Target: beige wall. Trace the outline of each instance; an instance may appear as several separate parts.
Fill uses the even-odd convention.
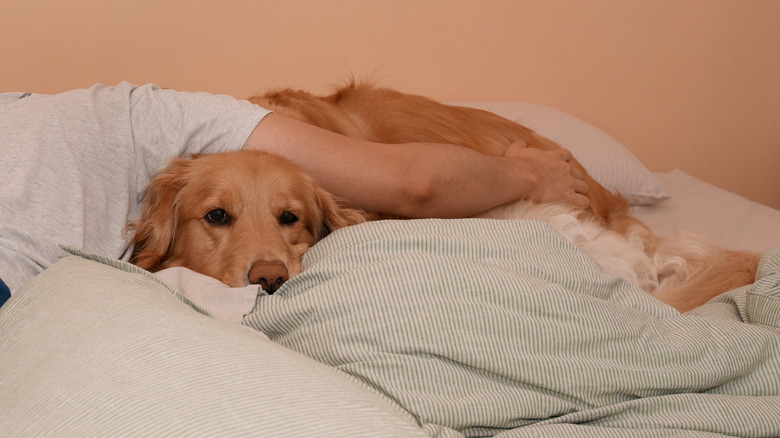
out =
[[[374,77],[383,84],[444,100],[499,99],[542,103],[570,112],[609,132],[635,153],[652,170],[665,171],[678,167],[691,174],[765,204],[780,208],[780,51],[780,1],[770,0],[149,0],[0,0],[0,91],[56,92],[100,82],[110,84],[125,80],[137,83],[154,82],[170,88],[208,91],[244,97],[269,87],[293,86],[322,91],[351,74]]]

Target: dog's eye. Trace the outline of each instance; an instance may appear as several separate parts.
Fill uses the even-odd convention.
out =
[[[210,223],[216,225],[227,225],[231,223],[231,218],[225,210],[221,209],[215,209],[210,211],[206,214],[205,219]]]
[[[279,222],[284,225],[290,225],[295,223],[299,220],[298,217],[294,214],[288,211],[284,211],[279,217]]]

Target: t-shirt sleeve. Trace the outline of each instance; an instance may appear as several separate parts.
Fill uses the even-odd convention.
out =
[[[246,101],[223,95],[184,92],[165,89],[152,85],[145,85],[132,90],[130,94],[130,113],[131,129],[139,171],[138,180],[141,189],[147,185],[150,178],[173,158],[198,153],[215,153],[240,149],[244,144],[255,127],[270,111]]]

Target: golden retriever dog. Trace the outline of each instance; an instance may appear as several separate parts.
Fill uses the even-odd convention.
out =
[[[250,283],[267,284],[272,291],[290,276],[300,273],[300,256],[329,230],[379,217],[376,213],[351,210],[328,194],[309,177],[279,157],[241,152],[174,161],[148,188],[141,218],[128,228],[135,233],[133,263],[152,270],[181,265],[219,279],[235,287]],[[517,201],[483,213],[478,217],[544,220],[596,259],[605,271],[621,276],[682,312],[698,306],[720,293],[754,281],[759,255],[723,249],[683,232],[667,237],[657,236],[639,220],[631,216],[628,200],[608,191],[590,176],[575,159],[571,161],[582,171],[589,186],[590,207],[581,212],[564,205]],[[485,111],[443,104],[424,97],[411,95],[365,83],[350,83],[328,96],[316,96],[301,90],[284,89],[249,98],[252,102],[286,116],[348,136],[381,143],[428,142],[457,144],[488,154],[503,155],[510,144],[521,139],[529,146],[552,151],[560,146],[517,123]]]
[[[622,276],[664,302],[682,311],[697,307],[721,293],[754,281],[759,258],[758,254],[720,248],[692,234],[680,233],[665,237],[657,236],[641,221],[631,216],[629,202],[618,194],[613,194],[588,175],[585,169],[574,159],[572,163],[582,171],[589,186],[590,207],[585,211],[576,211],[564,205],[537,205],[522,201],[498,207],[479,216],[506,219],[535,219],[549,222],[566,237],[594,257],[606,271]],[[560,149],[558,144],[517,123],[486,111],[443,104],[422,96],[411,95],[365,83],[352,81],[328,96],[316,96],[302,90],[284,89],[249,98],[252,102],[286,116],[344,135],[382,143],[427,142],[456,144],[489,154],[503,155],[511,143],[521,140],[531,147],[547,150]]]
[[[232,287],[259,284],[269,293],[273,293],[288,278],[301,272],[301,258],[308,248],[333,230],[364,221],[362,212],[344,207],[341,202],[320,187],[310,176],[282,158],[261,151],[246,151],[198,155],[189,158],[176,159],[154,179],[146,191],[140,219],[128,225],[127,232],[133,233],[134,253],[131,261],[140,267],[153,271],[169,267],[182,266],[215,278]]]

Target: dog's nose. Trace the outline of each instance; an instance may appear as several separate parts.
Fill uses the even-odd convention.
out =
[[[258,284],[269,294],[273,294],[283,283],[289,279],[289,274],[287,269],[283,263],[279,262],[257,262],[252,265],[248,275],[249,281],[254,284]]]

